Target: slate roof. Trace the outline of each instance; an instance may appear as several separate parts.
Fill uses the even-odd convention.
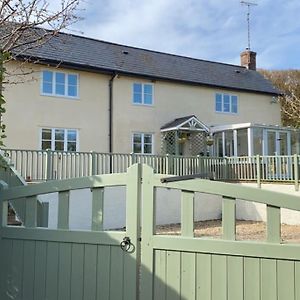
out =
[[[176,127],[179,125],[180,125],[191,118],[193,117],[197,118],[196,117],[195,115],[190,115],[188,116],[177,118],[167,123],[160,128],[160,129],[164,129]]]
[[[47,43],[38,48],[31,49],[24,53],[24,57],[31,57],[35,59],[39,59],[39,63],[55,64],[60,63],[61,66],[98,72],[103,72],[135,75],[157,79],[186,82],[186,83],[247,91],[277,95],[280,92],[274,88],[271,83],[267,80],[259,73],[240,66],[208,61],[186,57],[154,51],[121,45],[94,39],[63,33],[61,33],[54,37]]]

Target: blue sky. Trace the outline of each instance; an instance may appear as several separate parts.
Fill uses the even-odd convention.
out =
[[[239,0],[120,0],[84,0],[83,20],[73,26],[73,33],[122,44],[209,60],[236,64],[240,62],[239,53],[247,47],[247,38],[246,7],[241,5]],[[259,68],[276,69],[300,69],[300,0],[250,0],[255,2],[259,5],[252,8],[251,17],[251,49],[258,53],[257,64]]]

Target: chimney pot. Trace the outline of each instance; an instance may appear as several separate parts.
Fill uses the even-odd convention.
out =
[[[247,49],[240,54],[241,60],[241,66],[246,67],[248,69],[252,70],[256,70],[256,55],[257,53],[246,48]]]

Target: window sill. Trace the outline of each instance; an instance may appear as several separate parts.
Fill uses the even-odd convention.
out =
[[[51,94],[42,93],[39,95],[43,96],[55,98],[58,98],[68,100],[77,100],[77,101],[81,99],[78,97],[66,96]]]
[[[155,106],[152,104],[146,104],[140,103],[142,104],[138,103],[132,103],[132,105],[137,106],[153,107]]]
[[[239,114],[240,113],[227,112],[223,112],[215,111],[216,114],[229,115],[238,116]]]

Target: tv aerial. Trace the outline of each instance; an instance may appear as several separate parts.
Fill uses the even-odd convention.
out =
[[[250,10],[251,6],[256,6],[259,4],[252,2],[244,1],[240,1],[241,5],[243,5],[247,6],[247,18],[248,34],[248,45],[247,49],[250,50],[250,45],[251,47],[250,43],[251,39],[250,38]]]

